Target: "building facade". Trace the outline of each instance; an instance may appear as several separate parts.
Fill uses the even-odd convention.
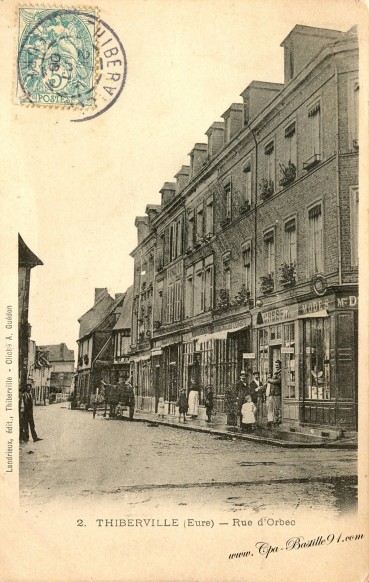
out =
[[[124,297],[124,293],[118,294],[114,298],[110,296],[106,288],[95,288],[95,301],[93,307],[89,310],[78,320],[80,325],[79,337],[77,341],[78,347],[77,375],[75,379],[75,385],[77,404],[87,407],[91,405],[93,397],[102,380],[107,383],[111,382],[114,351],[112,333],[120,315]]]
[[[66,395],[70,393],[75,371],[74,350],[69,350],[65,343],[61,343],[56,345],[47,345],[39,346],[39,349],[48,352],[48,360],[51,366],[50,385],[50,392]]]
[[[241,93],[243,103],[233,103],[222,116],[223,122],[214,122],[207,131],[207,143],[196,143],[190,154],[190,165],[182,167],[175,177],[176,183],[166,182],[161,191],[161,205],[146,207],[147,216],[136,219],[138,245],[132,253],[135,263],[132,327],[132,363],[137,394],[142,397],[142,405],[154,410],[159,394],[164,396],[169,412],[173,411],[180,387],[188,388],[192,376],[200,387],[200,405],[203,401],[207,384],[213,384],[217,411],[224,412],[224,391],[235,382],[241,369],[259,370],[263,381],[277,359],[282,361],[282,421],[291,426],[309,426],[311,430],[355,429],[357,425],[358,232],[358,47],[355,29],[343,32],[297,25],[282,43],[285,59],[285,78],[283,84],[254,81]]]

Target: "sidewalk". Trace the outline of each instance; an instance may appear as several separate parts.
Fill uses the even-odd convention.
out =
[[[183,430],[188,430],[206,433],[229,439],[238,439],[287,448],[320,448],[357,449],[357,433],[350,433],[345,437],[334,440],[331,438],[315,436],[299,432],[291,432],[288,427],[283,427],[268,429],[265,427],[258,427],[251,433],[242,433],[239,427],[226,426],[222,418],[215,415],[214,419],[210,424],[203,419],[192,419],[188,418],[185,423],[178,421],[178,416],[170,415],[165,415],[164,419],[159,418],[157,414],[139,411],[135,411],[133,422],[144,422],[156,425],[167,426]],[[125,411],[124,421],[129,420]],[[97,415],[101,417],[102,411],[98,410]]]

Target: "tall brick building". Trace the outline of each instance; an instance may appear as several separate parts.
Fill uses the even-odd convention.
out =
[[[190,165],[182,167],[175,177],[177,182],[166,182],[161,191],[162,205],[146,207],[147,217],[137,218],[138,245],[132,253],[135,261],[134,304],[132,318],[132,353],[134,381],[142,407],[154,409],[158,396],[163,395],[171,411],[181,386],[186,388],[192,376],[201,385],[200,404],[207,384],[213,383],[217,410],[223,413],[225,389],[236,380],[241,369],[259,370],[263,380],[278,358],[282,363],[282,421],[292,426],[307,425],[313,430],[357,427],[358,229],[358,47],[355,29],[343,32],[296,25],[283,42],[285,70],[284,84],[253,81],[241,94],[244,103],[235,103],[206,131],[207,143],[196,143],[190,154]]]

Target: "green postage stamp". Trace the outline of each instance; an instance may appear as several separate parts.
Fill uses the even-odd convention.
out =
[[[18,23],[19,28],[17,74],[17,97],[20,103],[53,106],[75,107],[79,108],[93,107],[95,104],[96,44],[98,21],[97,9],[54,9],[42,7],[36,8],[19,8]]]

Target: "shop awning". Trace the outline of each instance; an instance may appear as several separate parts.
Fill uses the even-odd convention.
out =
[[[219,330],[218,332],[210,333],[197,336],[193,337],[192,339],[200,343],[215,339],[226,339],[227,337],[228,331],[226,330]]]
[[[227,334],[231,334],[239,332],[243,330],[249,329],[250,325],[248,324],[246,325],[244,324],[240,326],[232,329],[227,330]]]
[[[318,318],[322,318],[329,317],[328,311],[326,310],[322,310],[318,311],[310,313],[302,314],[298,316],[298,319],[305,319]]]
[[[151,356],[151,354],[147,354],[149,355],[131,356],[130,361],[133,362],[145,361],[150,360]]]

